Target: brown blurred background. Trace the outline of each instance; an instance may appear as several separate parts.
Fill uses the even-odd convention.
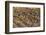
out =
[[[40,8],[34,8],[22,7],[13,7],[13,28],[20,27],[36,27],[40,26]]]

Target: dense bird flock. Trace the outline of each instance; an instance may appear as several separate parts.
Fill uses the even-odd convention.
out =
[[[13,28],[20,27],[36,27],[40,26],[40,8],[34,8],[22,7],[13,7]]]

